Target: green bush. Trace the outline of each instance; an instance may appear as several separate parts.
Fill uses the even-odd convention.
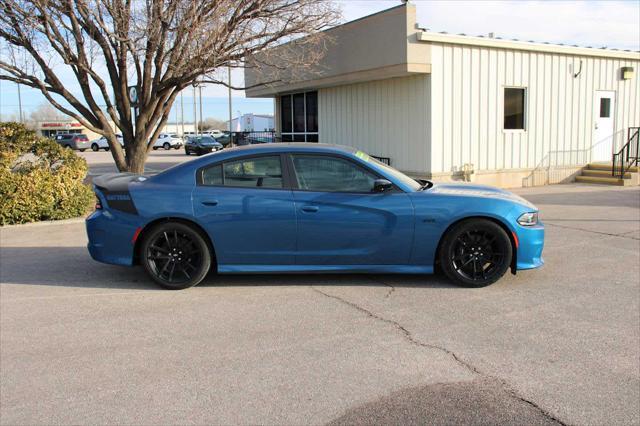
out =
[[[91,188],[83,183],[87,170],[87,162],[72,151],[61,147],[53,141],[39,136],[34,132],[17,123],[0,123],[0,225],[23,223],[44,220],[56,220],[76,217],[87,213],[94,200]]]

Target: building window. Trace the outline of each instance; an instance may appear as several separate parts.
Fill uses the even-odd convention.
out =
[[[599,117],[602,118],[610,118],[611,116],[610,110],[611,104],[611,99],[609,98],[601,98],[600,101],[600,112]]]
[[[317,92],[314,91],[281,96],[280,102],[281,116],[281,136],[283,142],[318,142],[318,117]]]
[[[509,130],[525,130],[525,88],[505,88],[504,97],[504,129]]]

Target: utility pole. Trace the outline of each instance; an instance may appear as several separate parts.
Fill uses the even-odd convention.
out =
[[[183,91],[181,90],[180,94],[181,114],[181,137],[184,137],[184,108],[183,95]]]
[[[197,116],[196,101],[196,87],[197,83],[193,83],[193,104],[194,124],[194,136],[198,136]]]
[[[229,63],[228,65],[228,97],[229,119],[229,123],[228,127],[230,140],[230,146],[233,147],[233,143],[232,130],[232,100],[231,77],[231,68]]]
[[[21,92],[20,84],[18,83],[17,82],[18,95],[19,113],[20,123],[24,123],[23,111],[22,107]]]
[[[203,123],[203,119],[202,100],[202,85],[201,83],[198,87],[199,91],[199,107],[200,119],[201,123]]]

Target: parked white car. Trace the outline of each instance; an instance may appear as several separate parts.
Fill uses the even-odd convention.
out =
[[[96,152],[102,149],[106,151],[109,151],[109,146],[106,137],[102,137],[97,139],[92,140],[91,143],[90,148],[91,146],[92,151]],[[123,138],[121,134],[117,134],[116,136],[118,141],[123,148],[124,146]]]
[[[209,130],[203,133],[203,135],[207,135],[216,138],[223,136],[224,134],[221,130],[217,129],[213,129],[215,130]]]
[[[153,149],[156,150],[163,147],[166,151],[172,148],[178,149],[184,144],[181,138],[174,134],[167,134],[161,133],[156,141],[153,146]]]

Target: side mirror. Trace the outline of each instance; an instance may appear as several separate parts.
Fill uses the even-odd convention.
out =
[[[374,182],[373,192],[384,192],[389,190],[392,189],[393,185],[391,182],[386,179],[376,179]]]

